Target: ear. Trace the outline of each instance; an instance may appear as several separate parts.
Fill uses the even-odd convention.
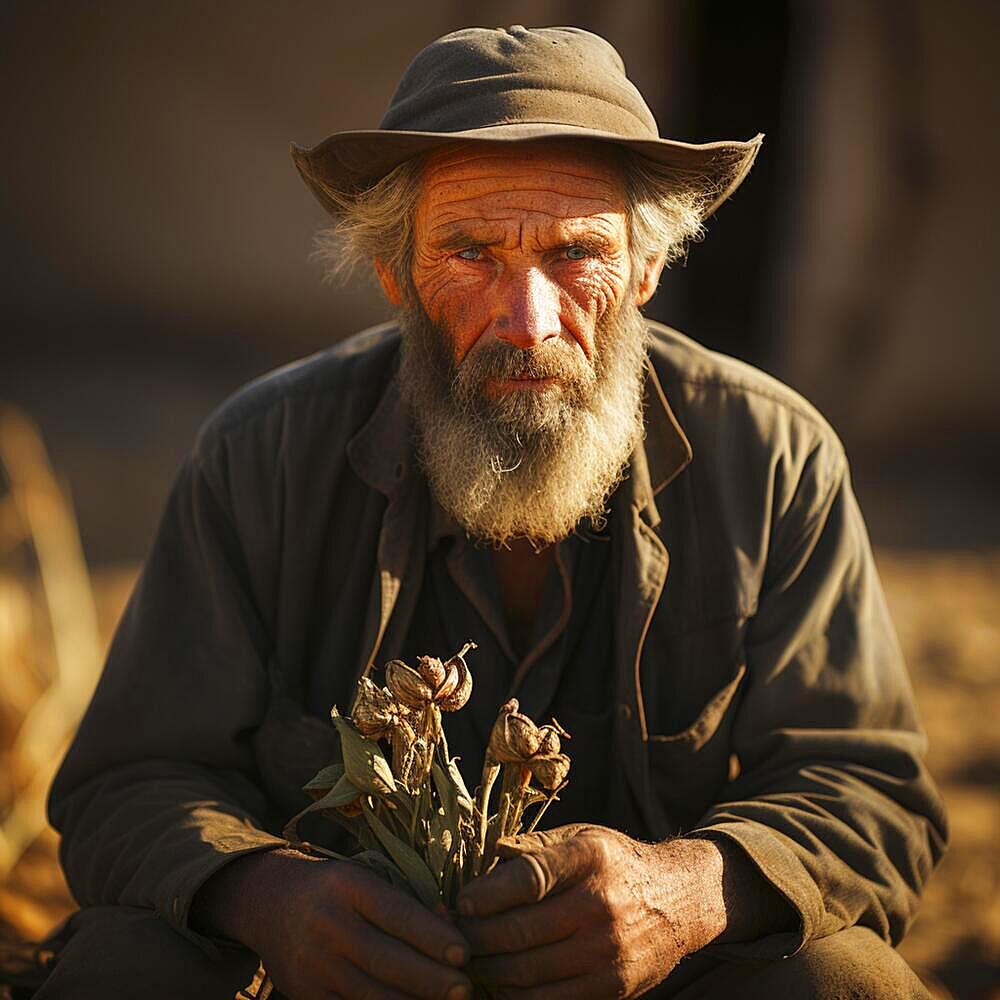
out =
[[[636,305],[641,307],[651,299],[657,288],[666,258],[666,254],[660,254],[645,261],[643,272],[637,286],[635,298]]]
[[[390,304],[397,307],[401,305],[402,301],[402,295],[395,275],[390,268],[385,265],[381,260],[376,258],[373,262],[378,278],[384,293]]]

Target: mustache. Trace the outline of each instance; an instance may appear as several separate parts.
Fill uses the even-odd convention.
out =
[[[499,340],[473,349],[456,370],[457,381],[464,386],[480,385],[490,380],[540,379],[551,378],[573,381],[590,381],[593,377],[592,370],[580,353],[564,340],[553,338],[533,347],[521,348]]]

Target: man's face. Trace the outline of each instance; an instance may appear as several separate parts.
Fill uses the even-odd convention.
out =
[[[448,335],[456,364],[499,341],[520,349],[544,349],[581,363],[594,361],[597,324],[625,301],[631,283],[625,210],[620,181],[614,165],[591,149],[585,156],[557,143],[517,147],[463,147],[437,155],[426,164],[414,221],[412,278],[422,306],[433,323]],[[490,396],[551,390],[553,378],[516,378],[487,385]]]
[[[632,450],[641,435],[641,390],[646,331],[636,304],[645,299],[649,275],[632,276],[623,188],[614,164],[597,153],[580,154],[561,144],[517,147],[459,147],[431,158],[425,166],[414,219],[411,282],[400,297],[404,350],[400,378],[417,425],[422,463],[438,501],[472,534],[500,545],[522,535],[543,544],[566,536],[583,517],[598,520]]]

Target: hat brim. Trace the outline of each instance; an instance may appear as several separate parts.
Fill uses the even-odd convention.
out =
[[[707,218],[736,190],[751,168],[763,139],[762,133],[747,141],[723,141],[695,144],[675,140],[632,137],[569,125],[542,123],[511,123],[455,132],[364,130],[338,132],[310,149],[292,143],[291,155],[303,179],[324,208],[335,215],[338,207],[328,193],[328,189],[363,189],[407,160],[457,142],[503,142],[515,144],[561,139],[611,144],[629,149],[652,161],[681,171],[711,192],[712,199],[702,217]]]

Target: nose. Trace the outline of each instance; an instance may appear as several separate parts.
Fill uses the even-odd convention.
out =
[[[535,347],[551,337],[558,337],[561,333],[560,304],[559,287],[539,268],[527,268],[517,274],[511,276],[502,301],[502,311],[494,323],[495,335],[513,346],[524,349]]]

